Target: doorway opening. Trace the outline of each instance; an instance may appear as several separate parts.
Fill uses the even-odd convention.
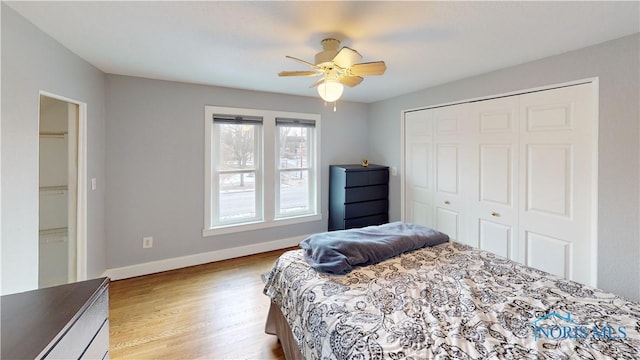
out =
[[[85,179],[84,172],[84,136],[86,105],[53,95],[40,93],[39,128],[39,273],[39,288],[53,286],[86,279],[85,248],[85,192],[83,184]]]

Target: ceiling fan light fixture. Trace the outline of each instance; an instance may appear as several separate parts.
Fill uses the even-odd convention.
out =
[[[334,102],[339,99],[342,95],[344,90],[344,86],[340,83],[335,81],[326,81],[317,86],[318,93],[322,99],[326,102]]]
[[[345,46],[338,50],[340,43],[339,39],[327,38],[320,42],[324,50],[316,54],[315,59],[315,64],[290,56],[285,56],[309,67],[313,70],[301,71],[282,71],[277,75],[282,76],[324,76],[312,84],[310,88],[317,87],[318,95],[327,103],[334,103],[334,111],[336,110],[335,103],[342,95],[344,90],[344,85],[351,87],[358,86],[363,80],[363,76],[376,75],[380,75],[384,74],[386,67],[384,61],[366,62],[360,62],[363,56],[355,50]]]

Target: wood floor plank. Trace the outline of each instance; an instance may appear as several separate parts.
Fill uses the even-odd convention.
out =
[[[280,250],[155,274],[111,282],[110,289],[110,359],[250,359],[283,360],[284,356],[275,336],[264,334],[264,327],[270,300],[262,293],[263,285],[260,275],[268,271],[278,256],[289,249]]]

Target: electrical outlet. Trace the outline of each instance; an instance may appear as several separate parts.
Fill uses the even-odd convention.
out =
[[[393,166],[390,168],[391,176],[397,176],[397,168]]]
[[[152,248],[153,246],[153,237],[143,237],[142,247],[145,248]]]

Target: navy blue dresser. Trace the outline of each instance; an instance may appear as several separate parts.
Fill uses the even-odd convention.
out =
[[[329,201],[329,231],[339,230],[384,224],[388,222],[388,196],[389,168],[385,166],[373,165],[366,167],[359,165],[330,165]]]

